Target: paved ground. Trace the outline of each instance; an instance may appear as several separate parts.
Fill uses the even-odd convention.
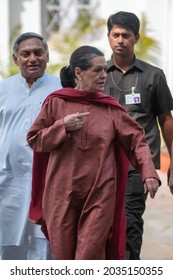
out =
[[[167,185],[166,173],[158,171],[162,181],[162,185],[159,190],[154,200],[148,197],[147,202],[147,207],[144,216],[144,222],[145,220],[144,228],[143,245],[141,255],[141,259],[146,260],[173,260],[173,195],[171,194]]]

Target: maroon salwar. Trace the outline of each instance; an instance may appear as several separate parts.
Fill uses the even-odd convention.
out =
[[[99,260],[109,258],[123,259],[125,250],[125,231],[124,196],[128,165],[126,159],[120,155],[119,145],[121,146],[134,166],[140,171],[143,180],[148,177],[154,177],[159,179],[152,163],[150,151],[144,139],[144,133],[141,127],[135,122],[128,115],[116,101],[110,97],[101,93],[95,94],[90,94],[67,88],[53,93],[45,102],[40,113],[29,132],[27,138],[30,145],[36,152],[34,158],[33,172],[33,182],[32,201],[30,211],[30,218],[39,222],[44,221],[52,249],[54,259],[86,259]],[[64,116],[77,112],[91,112],[85,119],[84,127],[67,135],[63,120]],[[43,169],[43,178],[34,176],[35,170],[38,176],[38,168],[40,163],[46,168],[46,174]],[[44,188],[40,188],[38,192],[43,192],[43,199],[37,194],[39,180]],[[120,179],[124,179],[123,185]],[[125,172],[123,177],[121,172]]]

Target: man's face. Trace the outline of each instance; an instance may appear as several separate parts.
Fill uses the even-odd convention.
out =
[[[49,56],[42,43],[38,38],[31,38],[23,41],[19,44],[19,48],[17,54],[13,54],[13,58],[14,62],[20,69],[22,76],[26,78],[26,81],[28,81],[32,84],[36,79],[40,77],[44,74],[47,64],[49,60]]]
[[[114,25],[111,30],[109,34],[108,33],[108,38],[110,46],[113,51],[114,54],[122,57],[127,56],[133,53],[134,51],[134,45],[138,42],[139,38],[139,33],[136,37],[132,30],[123,26],[118,25]]]

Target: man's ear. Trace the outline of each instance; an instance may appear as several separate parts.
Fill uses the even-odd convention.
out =
[[[19,65],[18,62],[17,56],[14,54],[12,56],[14,63],[18,66]]]
[[[49,63],[49,52],[47,55],[47,63]]]
[[[140,38],[140,34],[138,33],[135,37],[135,44],[137,44],[137,42],[138,42]]]

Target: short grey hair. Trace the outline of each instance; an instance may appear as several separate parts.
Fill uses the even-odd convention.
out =
[[[17,38],[14,43],[13,48],[13,53],[16,54],[17,54],[17,53],[19,49],[19,44],[23,41],[27,39],[36,38],[37,38],[41,41],[44,48],[47,52],[48,54],[49,52],[48,45],[45,39],[40,35],[36,33],[32,32],[28,32],[24,33],[20,35]]]

